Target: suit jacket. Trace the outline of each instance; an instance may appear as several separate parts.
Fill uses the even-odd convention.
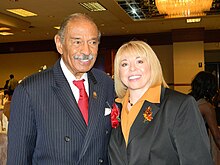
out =
[[[11,105],[11,112],[8,136],[9,140],[8,149],[8,165],[65,165],[95,165],[102,164],[107,165],[108,161],[107,146],[109,142],[111,127],[110,115],[105,116],[105,108],[108,107],[107,102],[112,106],[114,99],[114,92],[113,81],[104,72],[94,69],[88,72],[89,90],[89,119],[88,128],[85,123],[69,85],[61,69],[60,60],[54,65],[54,67],[31,76],[23,81],[16,89],[13,95]]]
[[[195,100],[190,96],[185,95],[169,89],[162,88],[161,97],[161,104],[155,104],[145,101],[130,130],[127,148],[122,133],[121,125],[112,130],[109,147],[109,154],[112,165],[211,165],[213,164],[210,151],[209,141],[203,120],[198,108]],[[150,106],[152,108],[153,120],[144,122],[143,112]]]

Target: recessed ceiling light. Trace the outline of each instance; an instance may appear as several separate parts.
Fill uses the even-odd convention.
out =
[[[54,28],[59,30],[60,28],[60,26],[55,26]]]
[[[187,21],[185,22],[190,23],[197,23],[201,21],[201,18],[190,18],[185,20]]]
[[[108,10],[98,2],[82,2],[84,3],[79,3],[79,4],[88,10],[94,12],[99,11],[103,11]]]
[[[36,16],[38,15],[34,13],[23,9],[5,9],[10,12],[18,15],[24,17]]]
[[[10,28],[6,27],[0,27],[0,31],[4,31],[11,30]]]
[[[0,32],[0,35],[6,36],[7,35],[14,35],[14,33],[6,32]]]

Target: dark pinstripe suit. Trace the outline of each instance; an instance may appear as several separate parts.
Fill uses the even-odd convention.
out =
[[[107,107],[106,100],[111,106],[114,99],[114,94],[113,81],[103,72],[93,68],[88,74],[89,88],[90,93],[89,102],[89,121],[88,128],[86,125],[72,93],[69,84],[65,78],[60,66],[60,59],[54,66],[54,67],[43,72],[31,76],[23,81],[16,89],[12,99],[11,108],[11,115],[9,127],[9,133],[8,160],[7,165],[28,165],[32,164],[45,165],[89,165],[108,164],[107,155],[107,146],[111,129],[110,116],[104,116],[105,107]]]

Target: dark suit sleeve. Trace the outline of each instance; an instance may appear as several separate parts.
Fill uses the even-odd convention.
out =
[[[8,146],[8,152],[7,165],[16,165],[20,164],[25,165],[31,165],[32,163],[32,157],[34,150],[35,146],[36,134],[36,126],[34,120],[34,114],[32,110],[30,97],[25,89],[22,85],[19,85],[14,92],[11,104],[11,113],[9,125],[8,140],[9,141]]]
[[[190,96],[186,98],[184,102],[180,105],[179,110],[176,116],[173,131],[174,141],[179,156],[179,160],[181,165],[186,165],[190,164],[195,165],[212,165],[213,163],[210,153],[210,145],[207,133],[203,119],[198,109],[198,107],[195,100]]]

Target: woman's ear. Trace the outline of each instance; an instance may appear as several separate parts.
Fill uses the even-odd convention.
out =
[[[59,35],[55,35],[54,39],[58,53],[59,52],[62,56],[63,52],[63,46],[61,41],[61,37]]]

